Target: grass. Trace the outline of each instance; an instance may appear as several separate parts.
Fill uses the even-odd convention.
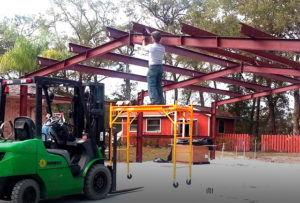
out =
[[[156,158],[158,157],[163,159],[167,159],[171,149],[170,147],[155,147],[145,146],[147,147],[143,147],[143,161],[152,161]],[[125,162],[126,160],[126,147],[123,147],[123,146],[117,149],[119,150],[117,153],[117,158],[119,162]],[[135,161],[136,153],[136,147],[130,147],[130,161]]]

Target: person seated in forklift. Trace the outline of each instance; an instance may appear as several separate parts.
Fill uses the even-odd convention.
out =
[[[114,174],[111,166],[105,166],[105,141],[104,137],[105,132],[104,125],[104,85],[99,83],[90,83],[84,84],[80,82],[68,80],[35,76],[34,78],[29,78],[10,80],[0,80],[0,192],[0,200],[10,200],[14,203],[36,203],[41,199],[45,199],[68,195],[83,193],[88,199],[96,200],[104,198],[115,188]],[[13,122],[4,120],[5,114],[6,97],[9,92],[9,85],[31,86],[35,86],[35,123],[31,118],[21,116],[15,118]],[[53,116],[51,104],[55,96],[49,91],[62,86],[72,88],[73,95],[71,99],[72,107],[70,111],[71,124],[66,123],[58,116]],[[42,126],[42,103],[44,98],[48,117]],[[9,134],[5,131],[9,126],[11,128]],[[88,139],[82,139],[82,135],[86,135]]]

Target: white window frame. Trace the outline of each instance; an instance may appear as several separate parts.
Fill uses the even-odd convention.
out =
[[[146,121],[146,132],[149,133],[161,133],[161,118],[147,118]],[[160,127],[159,131],[148,131],[148,120],[159,120],[160,123],[159,124]]]
[[[196,132],[193,132],[193,136],[198,136],[198,126],[199,128],[198,123],[198,119],[193,119],[193,129],[194,127]],[[190,132],[191,127],[190,129],[191,125],[188,124],[183,124],[184,123],[180,124],[181,126],[182,131],[181,133],[182,137],[185,137],[190,135],[185,135],[185,129],[186,125],[188,125],[189,130]],[[179,119],[179,122],[185,122],[187,121],[183,118]],[[194,124],[195,120],[197,125],[195,126]],[[186,120],[188,121],[191,119]]]

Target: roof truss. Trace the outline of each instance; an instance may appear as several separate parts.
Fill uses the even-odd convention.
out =
[[[190,36],[174,35],[170,33],[162,32],[163,36],[161,43],[165,45],[166,51],[172,53],[205,62],[216,64],[224,68],[221,70],[209,73],[205,73],[172,66],[168,65],[164,65],[164,70],[168,72],[185,75],[191,78],[186,80],[177,82],[168,80],[164,80],[164,91],[180,88],[185,88],[205,92],[227,95],[234,98],[222,101],[217,101],[215,105],[221,105],[282,92],[299,88],[300,86],[299,81],[295,78],[300,76],[300,63],[281,56],[276,55],[267,51],[283,51],[295,54],[300,54],[300,39],[279,39],[261,31],[241,23],[241,33],[249,37],[223,37],[186,24],[182,24],[182,32]],[[70,44],[70,51],[78,54],[62,61],[58,61],[42,58],[38,58],[38,63],[45,67],[26,75],[26,77],[35,76],[44,76],[64,69],[96,74],[145,82],[147,77],[140,75],[109,70],[102,68],[87,66],[79,63],[95,58],[110,60],[144,67],[148,67],[147,61],[138,58],[126,56],[111,52],[126,45],[141,44],[143,35],[148,35],[147,42],[150,42],[149,32],[155,31],[154,28],[136,23],[133,23],[132,31],[128,33],[111,28],[106,29],[108,34],[113,40],[94,48],[86,47],[74,44]],[[256,74],[260,76],[291,83],[291,85],[276,89],[258,84],[237,80],[227,77],[229,74],[245,72]],[[212,80],[238,86],[242,86],[257,92],[247,95],[242,95],[238,93],[206,87],[201,87],[196,83]],[[246,56],[241,54],[243,51],[254,55],[252,57]],[[257,56],[267,59],[269,62],[259,60]],[[238,50],[234,53],[232,50]],[[189,47],[189,49],[182,47]]]

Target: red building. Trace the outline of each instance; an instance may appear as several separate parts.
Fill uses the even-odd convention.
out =
[[[156,112],[145,112],[143,118],[143,132],[144,140],[144,144],[152,144],[161,146],[170,144],[172,140],[168,137],[173,135],[173,125],[171,121],[167,117],[164,113]],[[193,120],[194,120],[193,127],[193,136],[205,137],[210,135],[210,113],[209,115],[210,107],[201,107],[195,106]],[[218,134],[229,133],[234,133],[234,125],[236,117],[231,114],[230,113],[218,110],[217,113],[217,126],[216,126]],[[187,124],[178,124],[178,137],[188,137],[189,135],[190,126]],[[126,124],[127,120],[127,116],[125,114],[120,116],[122,120],[122,133],[125,137],[127,133]],[[137,126],[137,120],[134,120],[130,127],[130,136],[136,136]],[[147,138],[157,138],[157,136],[166,137],[165,139],[157,139],[153,144],[153,140],[149,142]],[[131,137],[131,144],[135,144],[135,139]],[[180,122],[185,120],[179,117]],[[173,114],[169,116],[173,118]],[[134,116],[132,114],[132,119]]]

